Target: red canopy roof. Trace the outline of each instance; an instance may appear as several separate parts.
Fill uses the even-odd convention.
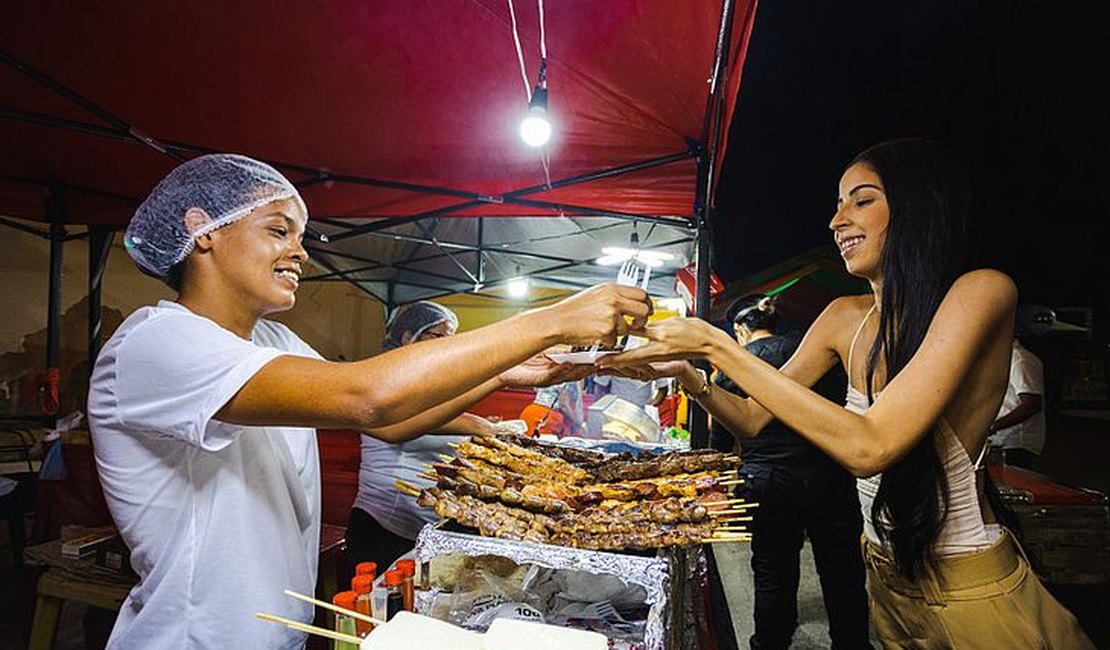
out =
[[[150,187],[176,163],[172,157],[137,141],[145,133],[184,158],[203,150],[236,151],[278,163],[302,187],[313,217],[400,217],[458,205],[448,215],[539,215],[589,213],[578,206],[624,213],[692,217],[698,168],[692,154],[718,144],[711,157],[720,168],[756,0],[730,3],[731,21],[722,22],[722,1],[620,0],[546,3],[545,18],[550,113],[556,130],[549,152],[550,191],[539,154],[520,143],[515,130],[527,103],[506,0],[336,0],[324,3],[249,2],[187,2],[16,3],[5,8],[0,34],[6,64],[0,67],[0,136],[5,144],[0,161],[0,214],[47,221],[41,182],[50,178],[67,186],[66,223],[123,224]],[[540,61],[539,20],[536,1],[513,0],[530,85],[535,83]],[[727,33],[727,55],[716,103],[710,88],[720,33]],[[616,175],[597,173],[662,159],[670,162]],[[592,175],[602,178],[560,187],[558,181]],[[425,194],[404,184],[449,190]],[[540,191],[505,195],[525,187]]]

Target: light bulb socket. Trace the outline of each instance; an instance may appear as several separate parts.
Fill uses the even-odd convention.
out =
[[[529,111],[541,110],[546,112],[548,105],[548,97],[547,88],[544,86],[538,85],[534,87],[531,98],[529,102]]]

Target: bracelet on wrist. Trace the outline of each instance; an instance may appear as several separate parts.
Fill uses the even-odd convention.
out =
[[[687,391],[690,397],[696,400],[703,399],[709,395],[712,389],[712,385],[705,370],[697,368],[695,370],[701,381],[701,383],[698,389],[694,391]]]

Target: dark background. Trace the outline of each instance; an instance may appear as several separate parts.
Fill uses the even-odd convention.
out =
[[[846,162],[867,146],[889,138],[916,135],[937,138],[959,149],[971,168],[984,227],[980,251],[981,263],[1007,270],[1018,284],[1022,303],[1096,307],[1096,338],[1104,342],[1110,325],[1110,248],[1103,228],[1110,209],[1110,128],[1110,23],[1103,17],[1105,2],[1061,3],[1005,2],[825,2],[778,0],[759,3],[717,199],[714,269],[728,283],[832,240],[826,226],[834,210],[837,183]]]

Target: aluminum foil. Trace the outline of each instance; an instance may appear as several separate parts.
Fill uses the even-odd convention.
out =
[[[506,540],[442,530],[432,523],[423,528],[416,542],[415,555],[418,562],[425,563],[438,556],[459,553],[469,556],[495,555],[509,559],[519,564],[528,563],[551,569],[584,571],[596,574],[610,574],[629,584],[642,587],[646,593],[645,603],[649,605],[644,641],[646,650],[663,650],[669,646],[666,641],[666,630],[670,615],[672,560],[668,557],[647,557]]]

